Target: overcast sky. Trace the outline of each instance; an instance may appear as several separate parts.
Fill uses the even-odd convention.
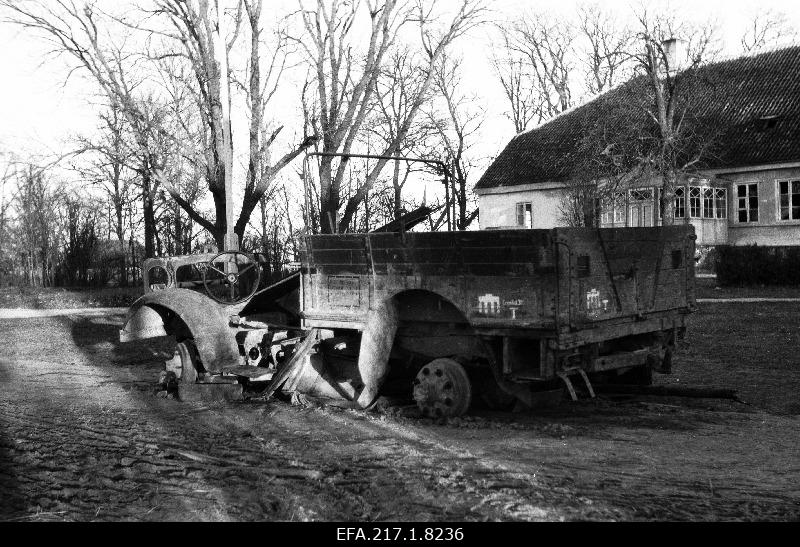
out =
[[[70,134],[91,132],[95,126],[97,108],[92,103],[91,88],[76,79],[64,86],[67,69],[63,61],[44,57],[47,48],[40,39],[7,24],[0,24],[0,71],[3,75],[0,87],[0,148],[25,153],[31,153],[63,150]],[[465,56],[465,79],[480,98],[486,102],[487,118],[481,140],[481,152],[488,157],[496,155],[513,135],[512,125],[502,115],[504,105],[499,87],[489,67],[488,56],[492,41],[487,29],[476,31],[473,35],[456,43],[454,49]],[[674,0],[667,5],[683,19],[699,21],[713,17],[718,21],[727,55],[736,55],[740,36],[748,19],[757,7],[785,12],[794,28],[800,29],[800,5],[796,1],[762,0],[756,3],[751,0]],[[500,18],[531,9],[546,10],[555,14],[572,14],[578,2],[567,0],[524,1],[520,0],[489,0],[488,4]],[[632,6],[639,4],[625,0],[605,0],[602,5],[619,13],[620,18],[629,18]],[[294,112],[299,109],[299,101],[285,97],[286,107]],[[650,1],[649,6],[667,4]],[[284,6],[296,4],[283,1]]]

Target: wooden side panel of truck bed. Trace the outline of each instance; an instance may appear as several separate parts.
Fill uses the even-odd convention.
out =
[[[480,329],[519,329],[556,333],[589,329],[604,325],[687,312],[693,306],[694,234],[691,225],[660,228],[511,230],[463,232],[354,234],[307,236],[304,240],[301,308],[306,327],[361,329],[369,309],[408,291],[420,291],[453,304],[473,327]]]

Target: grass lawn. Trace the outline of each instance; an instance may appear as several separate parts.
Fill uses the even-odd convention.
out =
[[[715,278],[696,278],[696,298],[800,298],[800,285],[794,286],[755,286],[733,287],[719,287]]]
[[[674,375],[658,376],[660,383],[700,386],[737,388],[742,399],[773,412],[795,415],[800,413],[800,404],[796,395],[800,390],[800,356],[797,350],[800,345],[800,303],[735,303],[700,303],[698,311],[690,316],[685,340],[679,342]]]

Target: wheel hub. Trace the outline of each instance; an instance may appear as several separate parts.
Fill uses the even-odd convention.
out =
[[[424,416],[441,417],[458,416],[466,412],[471,402],[471,388],[469,379],[463,367],[457,362],[451,359],[444,358],[433,361],[421,369],[414,380],[413,396]]]

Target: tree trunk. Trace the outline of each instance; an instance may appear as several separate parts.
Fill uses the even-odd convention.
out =
[[[128,285],[126,264],[127,262],[126,258],[124,234],[124,230],[123,209],[121,201],[117,199],[114,204],[115,208],[116,222],[116,234],[119,244],[121,263],[120,282],[120,286],[126,287]]]
[[[662,226],[670,226],[674,225],[675,219],[675,212],[674,208],[675,204],[675,188],[677,181],[677,174],[674,169],[668,169],[663,176],[663,185],[661,195],[661,203],[659,204],[662,210]],[[685,199],[689,198],[686,195]]]
[[[174,205],[173,214],[175,215],[174,222],[174,241],[173,246],[175,255],[179,255],[182,254],[182,246],[183,248],[182,239],[183,229],[184,231],[182,220],[180,214],[180,207],[176,202]]]
[[[400,162],[395,160],[394,165],[393,179],[394,197],[394,220],[398,221],[402,215],[402,206],[401,187],[399,178],[400,166]]]
[[[336,229],[337,215],[339,207],[339,195],[338,188],[334,188],[332,177],[332,159],[328,157],[321,157],[319,172],[320,180],[320,229],[323,234],[335,233]]]
[[[143,210],[145,258],[153,258],[155,255],[155,224],[154,207],[151,190],[151,175],[149,170],[146,166],[142,174],[142,190]]]

